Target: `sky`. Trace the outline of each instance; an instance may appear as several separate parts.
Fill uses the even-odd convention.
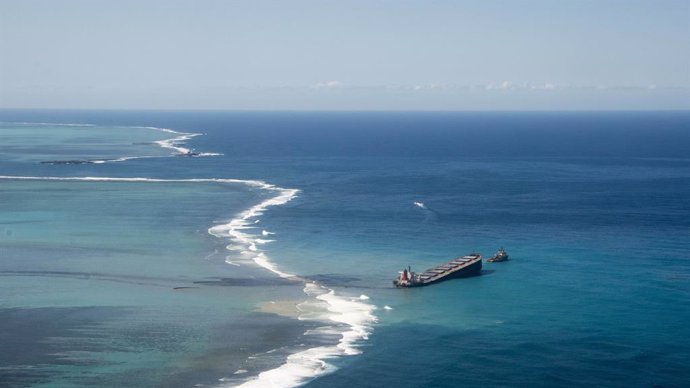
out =
[[[615,1],[611,0],[437,1],[368,1],[70,0],[0,0],[0,108],[137,109],[313,110],[643,110],[690,109],[690,0]]]

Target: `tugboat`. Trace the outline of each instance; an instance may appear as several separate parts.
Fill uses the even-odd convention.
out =
[[[480,275],[482,267],[482,259],[480,253],[473,253],[468,255],[456,258],[444,264],[428,269],[420,274],[413,272],[409,267],[400,272],[398,278],[392,281],[396,287],[405,288],[425,286],[446,280]]]
[[[487,262],[500,262],[507,261],[509,257],[507,253],[503,247],[501,247],[493,258],[489,258]]]

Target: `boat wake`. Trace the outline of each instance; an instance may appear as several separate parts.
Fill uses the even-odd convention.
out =
[[[425,215],[424,223],[434,222],[438,220],[438,213],[432,209],[426,206],[426,204],[422,202],[418,201],[414,201],[413,203],[415,206],[423,211]]]
[[[260,247],[273,241],[264,238],[275,234],[264,229],[254,233],[257,219],[270,207],[286,204],[297,196],[300,190],[283,188],[258,180],[248,180],[216,178],[168,179],[137,177],[124,178],[118,177],[63,177],[41,176],[0,176],[0,180],[45,181],[124,182],[206,183],[241,184],[268,191],[274,195],[240,213],[230,221],[209,227],[208,233],[219,238],[229,239],[230,244],[226,246],[228,251],[239,252],[239,260],[231,254],[225,259],[229,265],[240,265],[251,262],[283,278],[304,283],[303,291],[310,299],[298,306],[301,313],[298,319],[320,321],[328,324],[319,328],[304,333],[305,336],[322,336],[327,339],[335,335],[339,336],[338,342],[331,345],[315,347],[293,353],[279,367],[262,372],[259,375],[239,383],[242,388],[271,386],[290,387],[301,385],[317,377],[334,371],[335,367],[325,361],[338,357],[361,354],[357,344],[367,339],[377,318],[374,314],[376,307],[368,302],[369,297],[365,295],[355,296],[338,295],[335,291],[316,281],[283,271],[274,264]],[[233,379],[221,378],[221,386],[226,386],[223,382]]]

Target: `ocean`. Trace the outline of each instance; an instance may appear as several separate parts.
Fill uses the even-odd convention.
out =
[[[47,387],[103,386],[228,387],[298,386],[315,387],[511,387],[630,386],[689,387],[690,381],[690,225],[690,112],[297,112],[0,110],[0,349],[0,385]],[[407,265],[417,272],[473,251],[489,257],[504,246],[511,260],[500,263],[484,263],[482,275],[415,289],[394,289],[392,281]]]

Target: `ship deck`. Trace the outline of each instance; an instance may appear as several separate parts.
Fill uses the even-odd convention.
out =
[[[465,270],[475,265],[479,262],[479,268],[481,268],[481,255],[467,255],[465,256],[456,258],[448,262],[426,270],[418,275],[418,282],[413,286],[422,286],[438,282],[448,278],[462,277],[467,275],[471,276],[473,273],[466,274]]]

